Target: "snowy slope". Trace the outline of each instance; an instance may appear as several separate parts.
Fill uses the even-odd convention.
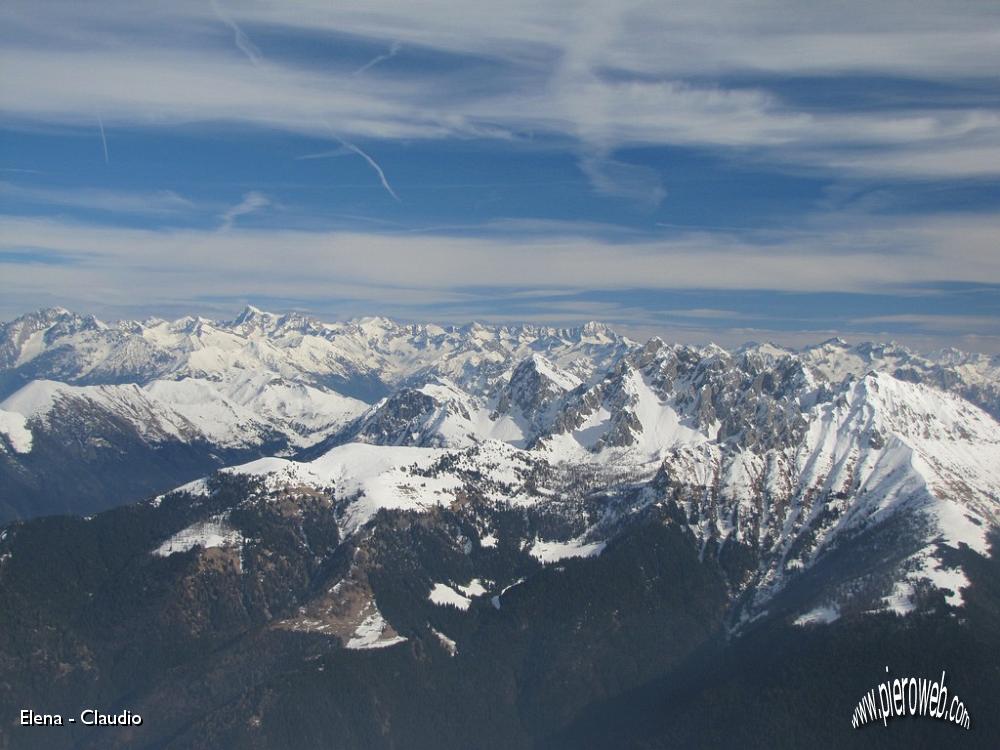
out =
[[[28,384],[0,403],[0,408],[20,415],[30,423],[48,426],[56,407],[70,408],[80,412],[95,410],[126,420],[148,442],[159,442],[170,439],[184,441],[196,439],[199,435],[197,428],[181,414],[150,397],[143,389],[136,385],[73,386],[53,381],[36,380]]]
[[[363,403],[336,393],[322,391],[305,385],[286,383],[269,376],[243,373],[229,382],[187,379],[176,381],[154,381],[141,387],[137,384],[78,386],[44,380],[32,381],[1,402],[2,409],[19,415],[25,420],[36,420],[42,425],[48,425],[56,406],[78,410],[97,409],[128,422],[149,442],[172,440],[183,442],[200,441],[222,447],[243,447],[261,445],[281,436],[292,446],[304,446],[317,441],[343,425],[366,407]]]
[[[157,401],[182,414],[214,442],[224,445],[238,439],[247,440],[244,436],[256,424],[266,425],[267,429],[284,434],[292,445],[303,446],[316,442],[361,413],[367,406],[361,401],[302,383],[290,382],[267,373],[237,371],[224,380],[186,378],[181,380],[158,380],[144,385],[143,390]]]
[[[352,443],[336,447],[315,460],[303,462],[280,458],[265,458],[224,470],[231,473],[263,477],[269,490],[300,487],[325,488],[335,487],[337,496],[348,500],[340,511],[339,525],[343,534],[352,535],[382,509],[420,511],[456,502],[468,487],[462,471],[476,472],[479,490],[486,496],[498,501],[514,501],[524,492],[523,502],[531,502],[524,484],[538,458],[499,442],[488,442],[463,451],[424,447],[372,445]],[[200,493],[207,493],[207,484],[200,480],[184,486],[179,490]],[[444,464],[449,465],[447,470],[439,469]]]
[[[30,451],[32,446],[32,433],[28,427],[26,418],[21,414],[11,411],[0,409],[0,438],[4,439],[13,451],[19,453],[26,453]],[[0,441],[0,446],[4,445]]]

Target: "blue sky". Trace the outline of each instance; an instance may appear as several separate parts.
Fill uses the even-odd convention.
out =
[[[850,339],[895,338],[924,349],[946,345],[1000,352],[1000,7],[990,3],[846,2],[505,3],[449,2],[127,2],[99,2],[8,2],[0,12],[0,317],[55,303],[110,318],[191,313],[228,317],[245,303],[341,318],[376,313],[411,320],[577,323],[600,318],[634,335],[730,344],[763,339],[796,345],[838,334]]]

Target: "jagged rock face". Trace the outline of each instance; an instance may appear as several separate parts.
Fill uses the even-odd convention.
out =
[[[743,448],[752,449],[791,445],[800,440],[805,424],[803,412],[818,401],[829,398],[829,389],[822,384],[817,385],[801,362],[791,357],[772,362],[748,353],[734,357],[720,350],[707,354],[688,347],[668,347],[656,338],[642,347],[625,356],[600,383],[567,399],[562,412],[554,416],[545,436],[578,430],[601,409],[608,413],[608,430],[591,445],[594,450],[634,446],[652,425],[643,423],[656,418],[649,410],[666,407],[674,412],[677,421],[719,442],[730,442]]]
[[[63,316],[65,311],[54,309],[48,309],[26,315],[13,321],[2,324],[0,329],[0,367],[7,369],[15,367],[24,350],[28,347],[30,340],[37,334],[42,334],[53,329]]]
[[[676,408],[698,428],[706,432],[715,429],[715,438],[721,442],[730,442],[749,449],[793,444],[799,439],[804,426],[803,411],[821,396],[801,363],[789,357],[774,362],[746,353],[734,357],[723,351],[703,358],[690,349],[662,349],[644,367],[644,373],[661,398],[672,399]]]
[[[503,415],[513,415],[529,425],[534,433],[541,431],[552,417],[552,413],[560,404],[567,394],[581,385],[581,381],[569,373],[559,371],[556,367],[539,355],[534,355],[520,362],[511,374],[509,381],[502,390],[491,418],[496,419]]]
[[[516,406],[525,415],[544,413],[552,403],[567,392],[567,387],[555,381],[545,370],[546,363],[537,356],[523,361],[514,371],[498,406],[498,411],[505,411],[512,406]]]
[[[817,388],[801,363],[790,358],[781,360],[769,367],[759,358],[745,354],[737,359],[721,358],[695,374],[691,381],[696,400],[693,405],[699,424],[705,426],[717,421],[720,425],[717,436],[720,441],[730,441],[750,449],[793,445],[801,439],[805,427],[804,410],[829,395]]]
[[[443,404],[432,396],[415,389],[404,389],[395,393],[362,419],[356,428],[351,428],[345,436],[363,442],[382,445],[440,445],[444,440],[432,430],[433,418],[441,409],[454,411],[468,419],[468,413],[459,405]]]

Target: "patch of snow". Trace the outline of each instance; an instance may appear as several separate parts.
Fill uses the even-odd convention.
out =
[[[532,354],[532,363],[535,369],[538,373],[554,383],[564,391],[571,391],[580,385],[582,381],[577,377],[571,373],[560,370],[556,367],[543,356],[538,354]]]
[[[602,406],[587,417],[580,427],[573,431],[572,436],[581,446],[588,449],[592,448],[608,430],[611,422],[611,414],[606,408]]]
[[[429,629],[438,639],[441,644],[449,654],[451,656],[455,656],[457,653],[457,645],[456,641],[446,636],[446,635],[432,627]]]
[[[27,418],[44,414],[50,411],[55,400],[64,392],[68,390],[73,390],[73,387],[51,380],[34,380],[24,386],[0,403],[0,408],[6,411],[19,413]]]
[[[909,581],[903,580],[895,583],[892,590],[889,595],[882,599],[886,609],[900,615],[905,615],[914,610],[915,606],[914,597],[915,591],[913,586]]]
[[[31,334],[23,343],[18,357],[14,364],[15,368],[20,367],[35,358],[45,350],[45,336],[46,330],[37,331]]]
[[[908,571],[904,579],[896,583],[890,595],[884,600],[888,608],[900,614],[905,614],[914,608],[913,595],[915,591],[915,584],[919,582],[928,582],[937,589],[946,591],[945,598],[949,605],[960,608],[964,603],[962,589],[970,585],[966,573],[960,567],[946,567],[939,558],[935,544],[924,549],[907,559],[906,564]]]
[[[238,445],[265,439],[267,430],[274,430],[288,436],[294,445],[305,446],[315,443],[364,411],[368,406],[362,402],[331,391],[324,391],[306,384],[287,382],[266,372],[236,370],[221,380],[190,378],[152,381],[143,389],[159,401],[181,414],[219,445]]]
[[[383,648],[395,645],[404,642],[406,638],[398,635],[385,638],[383,636],[389,627],[380,611],[376,608],[373,612],[366,617],[356,628],[353,635],[345,645],[345,648],[353,650],[363,650]]]
[[[15,452],[23,454],[31,451],[33,443],[33,436],[27,425],[27,420],[25,416],[16,412],[0,410],[0,434],[6,437]]]
[[[640,450],[648,454],[658,454],[679,444],[692,445],[708,441],[708,437],[699,431],[683,424],[680,416],[671,403],[662,401],[657,395],[641,373],[633,372],[626,382],[626,389],[636,397],[634,412],[642,427],[640,439]]]
[[[548,564],[569,558],[585,558],[599,556],[606,546],[606,541],[592,542],[584,542],[581,537],[566,542],[552,541],[542,541],[536,540],[531,547],[530,554],[544,564]]]
[[[187,551],[197,546],[205,548],[242,546],[242,536],[238,530],[230,528],[222,517],[217,517],[209,520],[198,522],[176,533],[151,552],[154,556],[166,557],[176,553]]]
[[[446,452],[440,449],[370,445],[352,443],[337,447],[313,462],[303,465],[309,473],[327,484],[336,483],[340,497],[355,494],[359,497],[347,509],[343,526],[344,534],[351,535],[383,508],[421,510],[451,503],[462,482],[457,477],[446,474],[436,477],[414,476],[406,467],[416,465],[418,469],[427,467]]]
[[[795,620],[794,624],[798,626],[802,626],[818,624],[829,624],[839,619],[841,615],[838,607],[834,604],[822,605],[802,615]]]
[[[456,588],[469,598],[483,595],[487,593],[487,589],[483,586],[482,581],[478,578],[474,578],[467,586],[456,586]]]
[[[445,584],[439,583],[435,583],[427,598],[435,604],[441,606],[452,606],[464,611],[468,609],[471,604],[471,599],[463,595],[453,588]]]
[[[206,478],[201,478],[187,483],[176,488],[169,493],[164,493],[153,498],[148,503],[153,507],[159,507],[164,497],[168,494],[175,492],[180,492],[187,493],[198,496],[205,496],[209,494],[208,486],[208,482]]]
[[[925,571],[925,574],[936,588],[949,591],[945,596],[947,603],[952,606],[959,607],[964,604],[962,589],[970,585],[968,578],[962,568],[946,568],[940,564]]]

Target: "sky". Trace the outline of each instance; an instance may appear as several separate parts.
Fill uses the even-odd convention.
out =
[[[1000,4],[984,2],[806,1],[547,2],[255,0],[155,1],[7,0],[0,8],[0,319],[56,304],[107,319],[194,314],[230,318],[247,303],[275,311],[300,310],[329,320],[376,314],[414,321],[576,323],[597,319],[637,337],[733,345],[752,340],[798,346],[828,338],[897,340],[923,350],[946,346],[1000,353]]]

